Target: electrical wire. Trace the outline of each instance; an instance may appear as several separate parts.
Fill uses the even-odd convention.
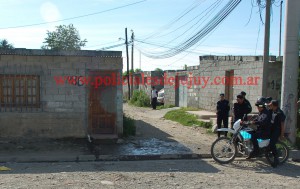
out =
[[[137,4],[147,1],[148,0],[143,0],[136,2],[132,3],[117,7],[101,11],[97,12],[84,15],[72,17],[64,19],[48,22],[44,22],[32,24],[24,25],[15,26],[0,28],[1,30],[4,29],[21,28],[34,26],[47,24],[52,23],[60,22],[63,21],[76,19],[86,17],[95,15],[100,14],[107,12],[108,12],[123,8]]]
[[[256,55],[258,43],[259,37],[260,35],[260,31],[261,27],[259,23],[259,25],[258,34],[256,43],[255,54]]]
[[[214,11],[218,9],[216,8],[222,3],[220,2],[224,0],[218,0],[210,6],[204,11],[196,17],[196,18],[200,16],[205,13],[207,13],[206,14],[202,16],[199,20],[190,27],[186,29],[181,33],[174,37],[163,45],[160,47],[162,47],[166,46],[180,38],[182,36],[186,35],[190,36],[190,35],[194,35],[194,34],[205,21],[204,19],[207,17],[211,16]],[[168,33],[168,35],[182,28],[181,26],[181,28],[177,28],[174,30]],[[200,25],[199,23],[202,19],[203,21]],[[192,34],[188,35],[187,33],[189,32]],[[165,35],[161,36],[158,37],[164,37]],[[192,30],[195,26],[196,28],[193,30]],[[195,18],[191,19],[194,20],[194,19]],[[190,22],[189,20],[188,24]],[[185,26],[187,24],[186,22]],[[155,50],[154,48],[153,50]],[[199,27],[196,27],[197,26]]]
[[[179,21],[186,15],[192,11],[194,9],[199,6],[202,2],[199,3],[199,0],[195,0],[187,9],[185,9],[183,13],[179,15],[179,16],[169,23],[163,26],[157,31],[150,34],[146,37],[142,37],[144,41],[145,40],[155,37],[154,36],[160,35],[158,34],[162,33],[165,30],[169,28],[173,25]],[[207,0],[203,0],[201,1],[205,1]]]
[[[223,21],[224,21],[227,16],[234,10],[241,1],[242,0],[230,0],[218,13],[218,14],[213,17],[203,28],[194,35],[185,41],[184,41],[178,45],[176,49],[170,50],[168,50],[164,52],[150,53],[145,53],[144,51],[144,55],[150,58],[159,59],[172,57],[188,49],[194,45],[207,35]]]

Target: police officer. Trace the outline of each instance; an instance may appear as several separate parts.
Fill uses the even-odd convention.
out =
[[[228,119],[230,107],[229,105],[229,101],[225,99],[223,92],[221,95],[220,93],[220,99],[217,103],[217,126],[219,130],[221,127],[222,122],[223,122],[224,128],[228,128]],[[220,137],[220,132],[218,132],[218,137]],[[225,137],[227,136],[227,132],[225,132]]]
[[[271,114],[271,132],[270,143],[269,145],[271,150],[274,157],[274,162],[271,164],[273,168],[277,167],[277,166],[279,162],[278,157],[278,153],[276,148],[276,144],[279,138],[282,139],[284,138],[284,122],[286,117],[283,112],[279,107],[279,104],[277,100],[272,100],[269,104],[270,110],[272,111]]]
[[[267,110],[269,110],[271,114],[272,112],[272,110],[270,108],[270,104],[272,100],[272,97],[266,97],[266,106]]]
[[[252,112],[252,107],[250,103],[246,98],[246,92],[242,91],[241,92],[240,94],[244,97],[244,99],[245,103],[250,107],[251,111],[249,112]]]
[[[232,126],[233,124],[233,123],[240,119],[243,119],[246,114],[247,117],[247,114],[251,113],[252,109],[251,105],[249,104],[251,103],[247,103],[244,101],[244,97],[240,94],[238,95],[237,96],[237,101],[238,102],[234,103],[233,111]]]
[[[254,124],[258,126],[256,131],[251,133],[251,139],[254,148],[250,155],[247,159],[253,158],[253,157],[257,156],[259,152],[259,148],[257,139],[259,138],[262,139],[266,139],[270,137],[270,114],[268,110],[266,108],[266,100],[264,97],[260,97],[255,104],[256,105],[259,112],[258,117],[253,121],[251,121],[251,124]]]

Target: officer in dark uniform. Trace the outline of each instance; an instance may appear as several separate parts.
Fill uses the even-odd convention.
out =
[[[271,164],[273,168],[277,167],[277,166],[279,162],[278,157],[278,153],[276,148],[276,144],[279,138],[279,136],[282,140],[284,137],[284,122],[286,117],[283,112],[279,107],[279,104],[277,100],[272,100],[269,105],[271,111],[271,132],[270,143],[269,145],[271,150],[274,157],[274,162]]]
[[[230,107],[229,105],[229,101],[225,99],[223,92],[221,95],[220,93],[220,99],[217,103],[217,126],[220,130],[222,122],[223,121],[224,128],[228,128],[228,119]],[[220,137],[220,132],[218,132],[218,137]],[[225,137],[227,136],[227,132],[225,132]]]
[[[270,136],[270,114],[268,110],[266,108],[266,100],[264,97],[260,97],[255,104],[256,105],[259,112],[258,117],[253,121],[250,122],[258,126],[256,131],[251,133],[251,139],[254,148],[250,155],[247,159],[253,158],[254,157],[258,155],[259,149],[258,143],[257,139],[268,139]]]
[[[252,109],[250,103],[246,103],[244,100],[244,97],[240,94],[238,95],[237,96],[237,101],[238,102],[234,103],[233,111],[232,126],[233,124],[233,123],[240,119],[243,119],[245,115],[249,114],[250,112],[251,114]]]
[[[272,110],[270,108],[270,104],[272,100],[272,97],[266,97],[266,106],[267,110],[269,110],[271,114],[272,112]]]
[[[244,97],[244,99],[245,103],[250,107],[251,111],[249,112],[252,112],[252,107],[250,103],[246,98],[246,92],[242,91],[241,92],[240,94]]]

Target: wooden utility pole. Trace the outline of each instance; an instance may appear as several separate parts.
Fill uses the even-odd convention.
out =
[[[129,70],[129,60],[128,45],[128,41],[127,32],[127,28],[125,28],[125,37],[126,51],[127,65],[127,75],[128,89],[128,100],[130,100],[130,85]]]
[[[134,86],[133,82],[134,84],[133,80],[134,68],[134,33],[132,30],[131,41],[132,46],[131,55],[131,68],[132,72],[131,77],[132,86],[131,91],[131,95],[133,95],[133,84]]]
[[[285,19],[285,25],[284,50],[283,63],[282,82],[281,107],[284,112],[286,116],[285,125],[285,133],[289,133],[288,137],[292,143],[296,143],[297,121],[297,117],[298,111],[297,107],[298,93],[298,81],[299,59],[299,46],[298,42],[300,22],[300,0],[286,0]]]
[[[269,55],[270,34],[270,16],[271,4],[271,0],[266,0],[266,7],[265,24],[265,32],[264,45],[264,49],[263,66],[263,75],[262,92],[262,96],[268,96],[267,91],[268,80],[267,79],[268,73]]]

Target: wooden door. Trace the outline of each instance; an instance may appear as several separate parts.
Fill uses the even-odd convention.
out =
[[[88,120],[88,129],[90,134],[95,135],[112,135],[117,133],[116,128],[116,121],[117,99],[116,101],[117,88],[116,84],[111,81],[117,78],[117,71],[90,71],[89,74],[91,81],[89,88],[89,97],[88,101],[89,105]],[[101,85],[98,84],[101,83]]]

